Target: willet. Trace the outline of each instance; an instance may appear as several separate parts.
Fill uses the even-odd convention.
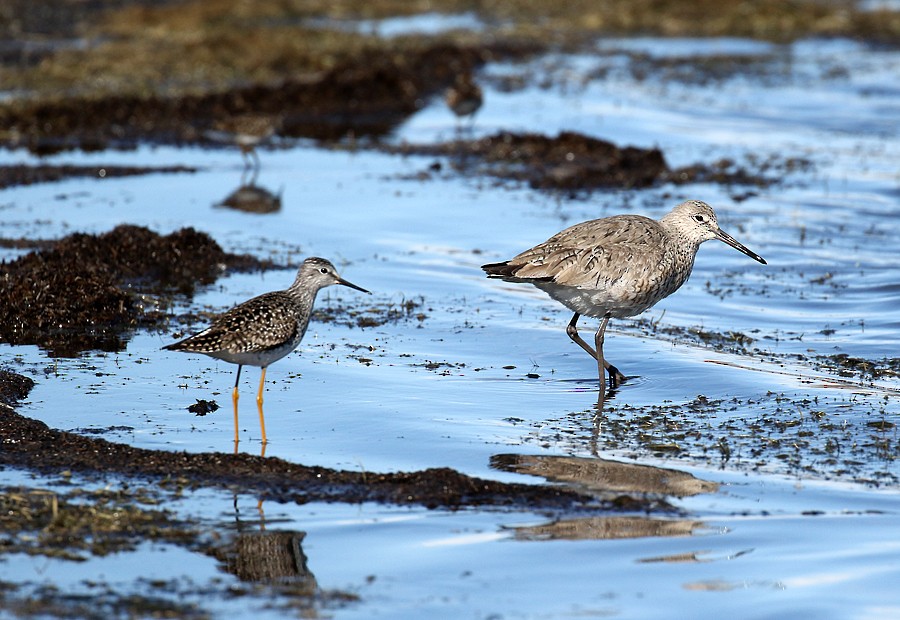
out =
[[[624,318],[639,314],[674,292],[689,278],[700,243],[716,238],[761,263],[767,262],[719,228],[715,212],[708,204],[697,200],[690,200],[680,204],[658,221],[638,215],[620,215],[583,222],[570,227],[507,261],[481,266],[489,277],[534,284],[575,313],[566,330],[570,338],[597,360],[601,400],[605,390],[604,371],[609,373],[610,386],[614,388],[626,378],[603,357],[604,334],[610,318]],[[581,314],[601,319],[593,349],[579,336],[576,325]]]
[[[201,353],[239,366],[232,395],[234,407],[235,447],[238,442],[238,383],[243,365],[262,367],[257,401],[263,445],[267,443],[263,410],[263,393],[267,367],[290,353],[299,345],[307,329],[316,296],[319,290],[328,286],[339,284],[367,293],[368,291],[341,278],[332,263],[323,258],[311,257],[303,262],[292,285],[286,290],[266,293],[240,304],[216,318],[210,327],[185,339],[162,347],[167,350]]]

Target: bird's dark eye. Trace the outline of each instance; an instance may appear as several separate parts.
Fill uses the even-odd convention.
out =
[[[328,269],[325,267],[321,267],[319,271],[323,274],[327,274],[328,273]]]
[[[694,220],[700,223],[702,223],[705,221],[705,217],[701,214],[697,214],[693,216]]]

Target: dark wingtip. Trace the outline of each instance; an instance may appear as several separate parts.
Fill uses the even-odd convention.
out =
[[[481,266],[481,269],[490,277],[512,277],[515,269],[510,265],[508,261],[503,261],[505,262],[486,264]]]
[[[184,338],[168,344],[161,347],[161,350],[180,351],[185,351],[190,349],[187,344],[194,336],[189,336],[191,337]]]

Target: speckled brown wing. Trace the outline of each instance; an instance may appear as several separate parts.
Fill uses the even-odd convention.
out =
[[[506,263],[509,277],[519,281],[552,281],[569,286],[595,288],[609,282],[618,280],[635,267],[636,260],[647,265],[655,265],[664,260],[666,243],[647,243],[665,235],[656,221],[642,216],[625,215],[579,223],[558,233],[545,242],[521,253]]]
[[[271,292],[254,298],[233,308],[215,319],[212,325],[205,330],[184,340],[164,347],[166,349],[207,353],[221,351],[236,353],[263,351],[301,338],[308,322],[308,317],[303,321],[298,320],[295,302],[284,292]]]

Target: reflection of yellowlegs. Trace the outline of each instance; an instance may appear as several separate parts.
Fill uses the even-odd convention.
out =
[[[263,115],[245,114],[228,117],[215,122],[212,129],[204,133],[208,138],[222,142],[233,143],[240,148],[246,169],[258,170],[260,166],[259,156],[256,152],[256,147],[272,138],[275,134],[280,124],[280,120],[275,117]]]
[[[281,190],[276,194],[269,190],[253,183],[241,185],[222,200],[217,206],[233,209],[250,213],[267,214],[279,211],[282,205]]]
[[[306,331],[317,292],[324,287],[339,284],[365,292],[370,292],[341,278],[332,263],[322,258],[313,257],[305,260],[301,266],[294,282],[288,289],[264,294],[238,305],[215,319],[210,327],[197,334],[162,348],[169,350],[199,353],[239,365],[233,393],[235,425],[235,444],[238,442],[238,385],[242,365],[262,367],[257,400],[263,446],[267,443],[263,410],[263,392],[267,367],[287,355],[299,345]]]
[[[475,114],[480,108],[483,102],[482,88],[474,81],[470,73],[461,73],[457,75],[454,84],[446,91],[445,100],[446,104],[459,119],[466,117],[473,119]]]
[[[512,282],[528,282],[541,289],[575,313],[567,328],[567,335],[598,361],[601,398],[605,387],[604,370],[609,373],[610,384],[614,387],[626,378],[604,359],[602,349],[605,330],[610,317],[621,318],[637,315],[677,290],[689,278],[700,243],[713,239],[722,241],[761,263],[767,262],[719,228],[714,210],[703,201],[689,200],[679,205],[658,221],[636,215],[620,215],[579,223],[558,233],[546,241],[504,262],[484,265],[482,269],[490,276]],[[581,314],[602,319],[595,336],[595,350],[578,335],[576,324]]]

